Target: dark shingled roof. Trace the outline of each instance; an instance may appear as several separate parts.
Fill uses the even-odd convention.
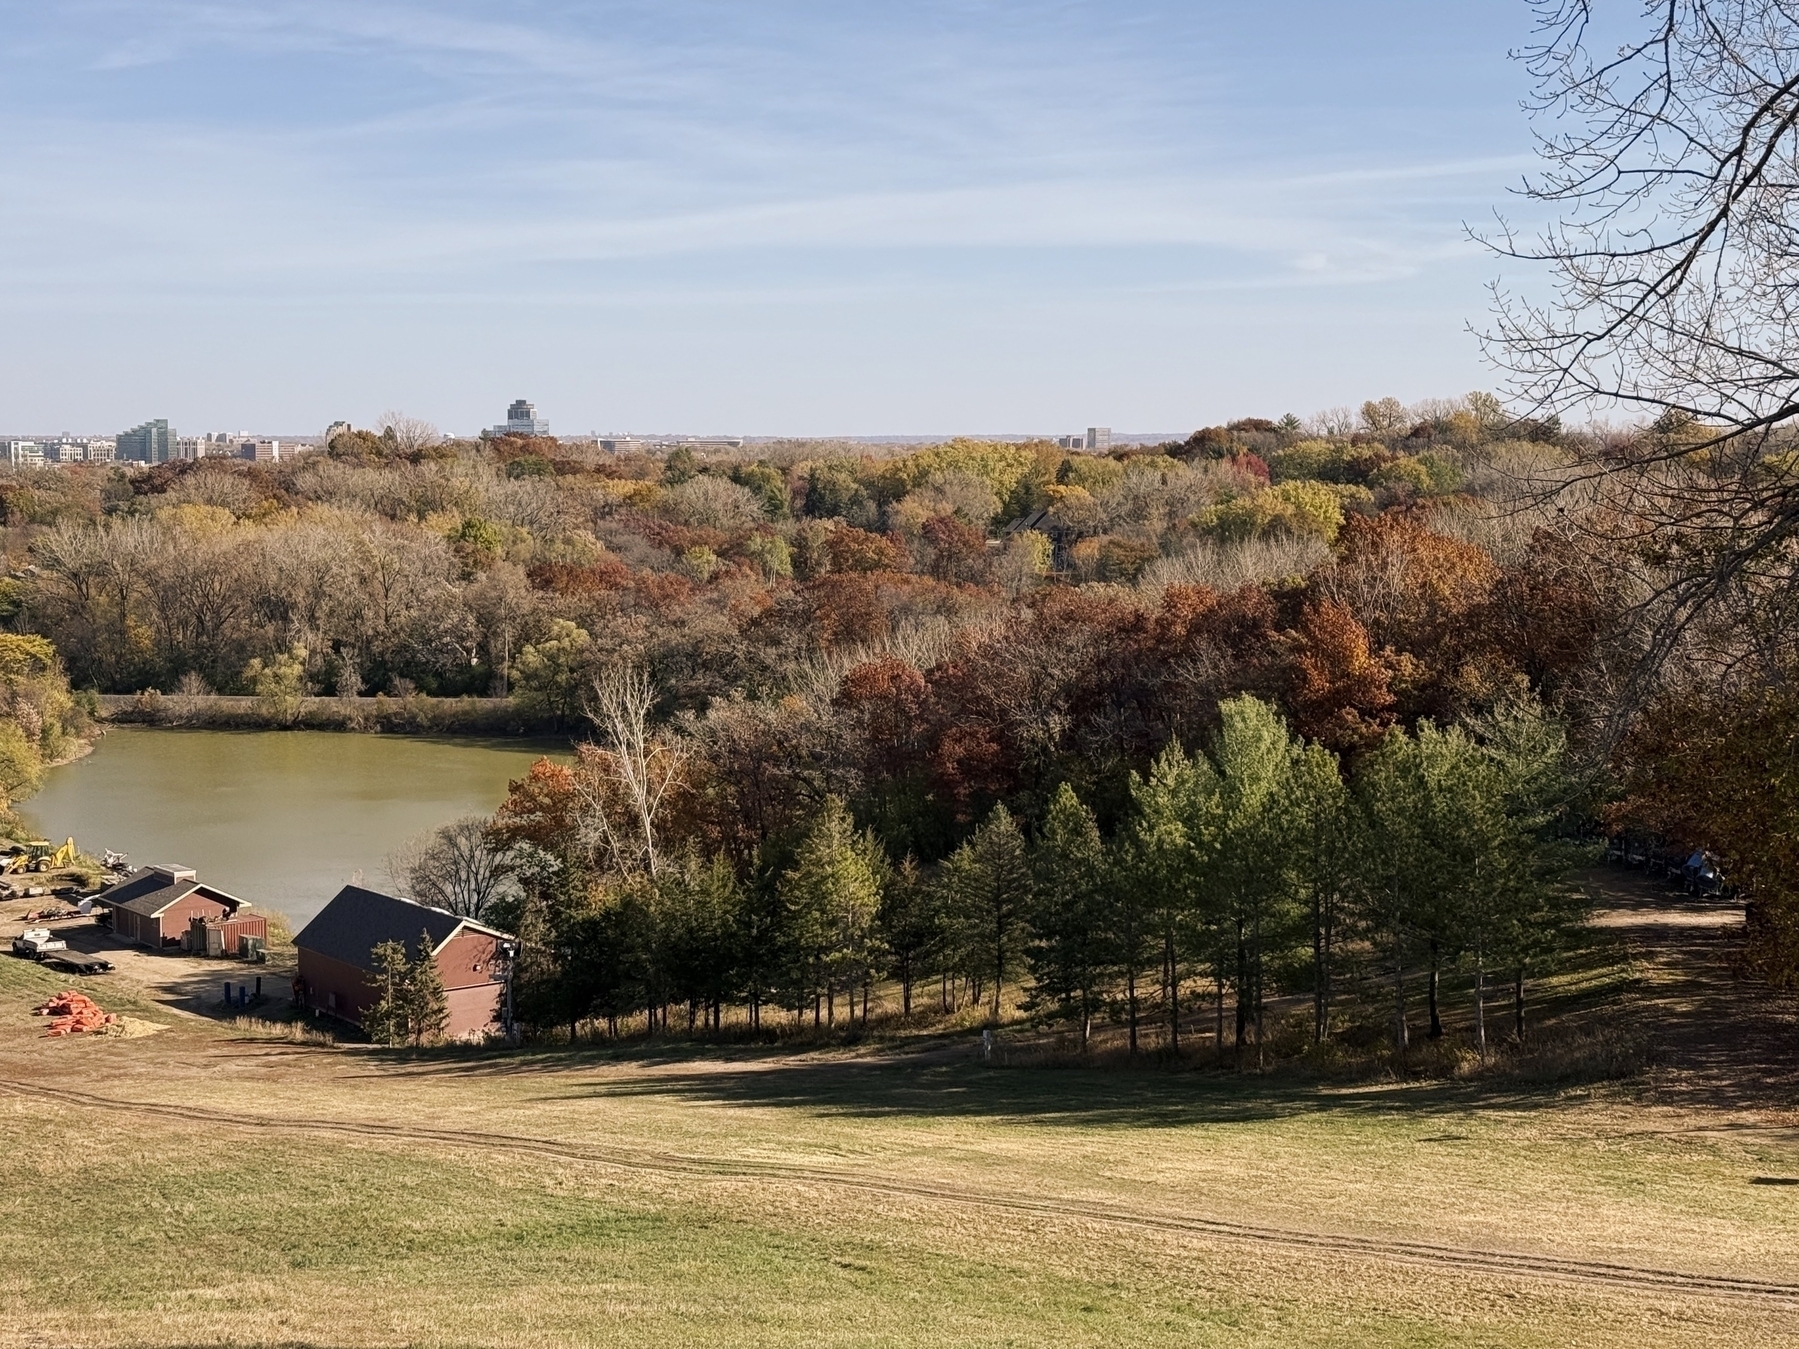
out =
[[[433,907],[354,885],[346,885],[295,938],[295,946],[367,970],[373,970],[372,950],[376,945],[388,941],[402,942],[414,954],[422,930],[430,935],[435,950],[462,925],[504,938],[497,930]]]
[[[242,901],[213,887],[203,885],[192,875],[169,874],[187,872],[186,868],[144,867],[102,893],[99,902],[116,909],[122,909],[151,918],[169,905],[195,891],[199,891],[236,909],[249,906]]]

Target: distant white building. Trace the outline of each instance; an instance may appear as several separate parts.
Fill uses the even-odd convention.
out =
[[[537,417],[534,405],[525,399],[517,399],[508,407],[506,421],[491,428],[490,434],[496,436],[547,436],[551,433],[548,421]]]
[[[1058,438],[1057,444],[1059,448],[1096,450],[1109,450],[1111,443],[1111,429],[1107,427],[1088,427],[1083,435],[1079,433]]]
[[[4,442],[8,461],[13,467],[40,466],[45,462],[43,447],[36,440],[14,439]]]
[[[275,462],[281,460],[281,441],[270,439],[265,440],[245,440],[240,444],[238,452],[240,457],[261,462]]]
[[[530,436],[546,436],[550,434],[550,426],[547,420],[538,417],[534,404],[524,399],[517,399],[509,406],[505,423],[494,428],[496,433]]]
[[[86,462],[110,462],[114,459],[116,444],[113,437],[78,437],[63,435],[52,441],[40,442],[45,461],[63,464]]]

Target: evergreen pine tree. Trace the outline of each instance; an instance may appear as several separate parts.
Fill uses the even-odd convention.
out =
[[[378,1044],[403,1045],[408,1037],[408,955],[403,942],[386,941],[373,946],[371,954],[379,998],[363,1015],[363,1029]]]
[[[405,1024],[415,1047],[442,1038],[448,1022],[447,996],[434,955],[434,945],[428,931],[422,931],[419,940],[418,956],[406,965],[404,992]]]
[[[1083,1050],[1088,1046],[1100,982],[1108,963],[1110,878],[1107,853],[1094,817],[1067,783],[1061,784],[1052,799],[1032,858],[1035,887],[1029,955],[1033,978],[1032,1001],[1052,1003],[1079,1016]]]
[[[992,1017],[996,1022],[1001,1015],[1003,986],[1008,976],[1015,975],[1023,962],[1033,884],[1024,839],[1010,813],[1001,804],[944,865],[945,896],[951,904],[967,971],[983,980],[992,976]]]
[[[829,797],[780,885],[790,950],[789,982],[796,1010],[812,1000],[815,1024],[820,1021],[820,996],[828,1002],[833,1015],[837,988],[853,985],[863,967],[880,902],[880,880],[873,861],[874,846],[855,832],[853,822],[840,799]]]

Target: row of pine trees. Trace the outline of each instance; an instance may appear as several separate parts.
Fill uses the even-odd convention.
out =
[[[763,884],[745,884],[723,859],[677,858],[648,873],[604,887],[567,868],[532,887],[519,919],[522,945],[513,991],[520,1024],[541,1030],[602,1020],[614,1035],[634,1016],[651,1032],[717,1030],[733,1007],[758,1031],[780,1017],[821,1027],[866,1025],[877,986],[892,991],[900,1015],[979,1008],[996,1023],[1015,1009],[1076,1029],[1084,1048],[1101,1019],[1121,1023],[1134,1053],[1154,1018],[1162,1045],[1178,1051],[1198,1012],[1210,1012],[1217,1044],[1263,1056],[1272,996],[1309,992],[1313,1041],[1327,1039],[1352,1006],[1365,1021],[1376,1005],[1399,1048],[1408,1041],[1407,1005],[1427,984],[1433,1034],[1440,1030],[1439,977],[1455,970],[1471,977],[1470,1028],[1484,1054],[1491,987],[1503,977],[1521,1036],[1525,979],[1551,965],[1579,913],[1566,878],[1582,851],[1565,837],[1572,791],[1561,729],[1532,705],[1511,706],[1475,726],[1394,731],[1347,772],[1332,752],[1294,737],[1272,706],[1246,695],[1222,704],[1220,731],[1204,753],[1169,745],[1143,776],[1131,775],[1129,814],[1108,839],[1071,786],[1061,786],[1030,833],[1002,804],[936,869],[893,860],[837,799],[828,800],[787,866]]]

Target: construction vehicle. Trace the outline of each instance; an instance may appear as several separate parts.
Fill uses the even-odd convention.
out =
[[[12,950],[14,954],[35,960],[42,960],[46,954],[68,950],[67,943],[46,928],[32,928],[23,932],[12,940]]]
[[[18,846],[4,866],[4,871],[28,871],[40,873],[73,866],[77,857],[74,839],[70,836],[60,847],[45,839],[35,839]]]

